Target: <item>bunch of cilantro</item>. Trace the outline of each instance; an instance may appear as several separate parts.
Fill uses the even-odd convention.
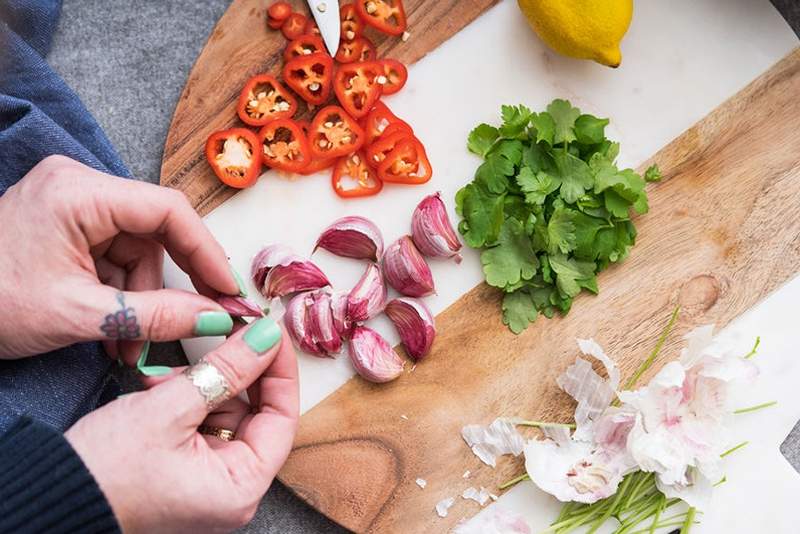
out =
[[[642,215],[649,210],[644,182],[660,180],[660,173],[656,165],[647,169],[644,178],[631,169],[618,169],[615,162],[620,146],[605,137],[605,127],[610,121],[582,113],[567,101],[556,99],[542,112],[536,113],[524,106],[502,106],[503,123],[499,128],[481,123],[469,134],[468,149],[484,159],[471,182],[456,194],[457,213],[461,218],[459,229],[469,247],[483,249],[481,259],[487,283],[504,291],[503,320],[515,334],[521,332],[541,313],[550,319],[557,311],[565,315],[582,288],[597,294],[597,273],[627,257],[637,237],[630,210]]]

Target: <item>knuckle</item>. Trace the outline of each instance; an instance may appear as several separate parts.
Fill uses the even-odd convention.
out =
[[[218,369],[229,385],[232,388],[236,391],[241,391],[248,385],[246,372],[241,369],[241,367],[232,362],[230,357],[216,351],[209,353],[206,357],[206,361]]]
[[[178,332],[180,325],[180,314],[171,306],[165,303],[157,303],[154,307],[145,328],[147,339],[155,341],[163,341],[172,339],[177,337],[181,337],[182,332]]]

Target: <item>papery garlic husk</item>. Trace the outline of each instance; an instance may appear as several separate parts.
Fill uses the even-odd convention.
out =
[[[434,293],[435,289],[433,278],[429,266],[409,236],[404,236],[396,241],[386,249],[383,259],[383,271],[387,281],[395,290],[404,295],[414,297],[422,297]]]
[[[387,290],[380,267],[375,263],[370,263],[361,278],[348,295],[346,319],[353,323],[357,323],[364,322],[383,311],[387,298]]]
[[[311,319],[308,312],[309,308],[313,303],[313,297],[311,292],[297,294],[289,302],[286,307],[284,317],[284,326],[299,349],[307,353],[317,356],[323,356],[325,355],[314,340],[311,331]]]
[[[348,340],[352,334],[353,324],[347,316],[348,298],[348,292],[342,291],[336,291],[331,296],[331,308],[334,322],[334,326],[342,339]]]
[[[342,344],[342,339],[334,324],[334,319],[331,304],[332,302],[330,294],[324,291],[316,291],[311,296],[312,302],[307,311],[309,319],[310,334],[313,341],[322,352],[331,356],[341,352]]]
[[[324,230],[318,239],[314,249],[322,248],[339,256],[361,259],[367,259],[378,262],[383,253],[384,244],[380,229],[371,221],[361,216],[348,216],[337,220]]]
[[[454,258],[456,263],[460,263],[462,258],[459,252],[462,246],[450,221],[444,204],[438,192],[424,198],[416,208],[412,216],[412,240],[422,254],[429,257]]]
[[[221,305],[230,316],[235,317],[261,317],[265,314],[260,306],[254,302],[246,298],[238,296],[234,296],[222,295],[216,299],[217,303]]]
[[[403,371],[404,362],[392,348],[387,341],[376,332],[368,327],[359,326],[354,329],[349,346],[350,359],[357,373],[368,381],[379,383],[388,382],[398,377]]]
[[[251,275],[256,286],[263,295],[267,298],[281,297],[293,293],[318,289],[331,284],[325,275],[314,263],[295,254],[289,248],[282,245],[271,245],[266,247],[256,255],[252,262]]]
[[[436,333],[433,315],[423,302],[415,298],[402,297],[391,300],[383,310],[395,326],[408,355],[418,361],[428,354],[435,338]]]

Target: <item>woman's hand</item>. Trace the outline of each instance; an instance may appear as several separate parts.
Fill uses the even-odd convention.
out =
[[[295,356],[288,338],[270,318],[258,321],[239,331],[203,359],[224,377],[230,399],[209,413],[208,396],[220,388],[208,388],[205,396],[187,374],[176,371],[171,376],[148,379],[153,386],[150,390],[125,396],[82,418],[66,433],[66,437],[94,476],[125,532],[189,532],[230,531],[248,522],[290,451],[298,418],[298,388]],[[198,433],[200,424],[235,431],[235,440],[229,441]],[[248,393],[249,404],[235,396],[245,389]]]
[[[14,358],[37,354],[82,341],[103,340],[108,353],[132,365],[142,349],[143,340],[165,341],[200,335],[218,335],[230,333],[231,318],[211,299],[220,294],[237,294],[241,291],[223,250],[203,224],[182,193],[162,187],[106,175],[67,158],[55,155],[42,161],[0,198],[0,303],[0,358]],[[178,266],[188,273],[201,295],[163,288],[162,267],[164,247]]]

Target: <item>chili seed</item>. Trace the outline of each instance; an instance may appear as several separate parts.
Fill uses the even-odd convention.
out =
[[[367,13],[372,14],[376,12],[377,11],[377,7],[374,2],[369,2],[365,5]]]

